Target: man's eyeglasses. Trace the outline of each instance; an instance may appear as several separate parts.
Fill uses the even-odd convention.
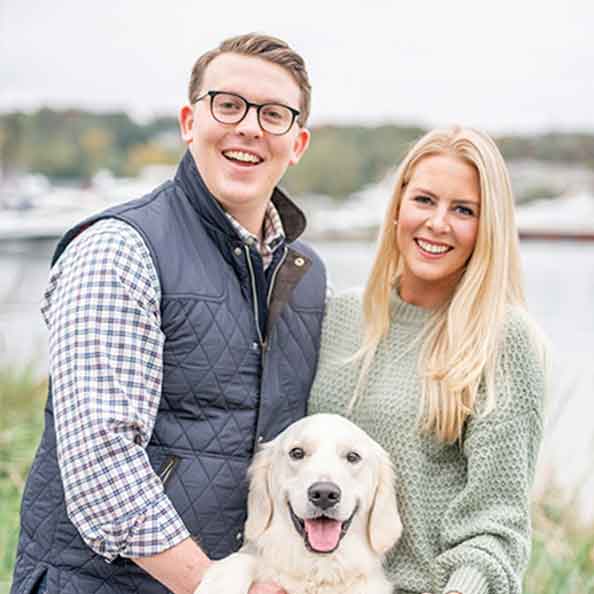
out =
[[[206,97],[210,97],[210,109],[212,117],[221,124],[237,124],[243,120],[251,107],[256,108],[258,122],[262,130],[273,135],[284,135],[290,130],[300,113],[299,111],[282,104],[272,103],[258,104],[250,102],[241,96],[233,93],[210,90],[199,97],[194,101],[197,103]]]

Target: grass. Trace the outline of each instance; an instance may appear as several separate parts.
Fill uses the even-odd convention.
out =
[[[524,594],[594,594],[594,525],[586,526],[573,512],[573,508],[567,505],[566,496],[551,484],[546,492],[546,497],[533,505],[533,527],[532,554],[524,583]]]
[[[47,387],[46,383],[36,380],[31,369],[27,368],[16,371],[0,371],[0,594],[8,594],[18,535],[20,499],[25,480],[43,427],[43,411]]]
[[[0,371],[0,594],[8,594],[18,535],[18,515],[22,490],[43,426],[43,411],[47,387],[46,383],[36,380],[31,368],[17,371]],[[524,594],[594,594],[594,526],[583,526],[564,502],[563,494],[551,486],[546,492],[546,498],[535,503],[533,509],[533,540],[532,555],[524,583]]]

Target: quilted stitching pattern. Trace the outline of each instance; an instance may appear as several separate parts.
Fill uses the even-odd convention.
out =
[[[160,266],[162,327],[167,337],[163,355],[163,392],[152,437],[147,452],[155,469],[173,453],[180,458],[166,486],[166,492],[186,525],[213,558],[219,558],[238,548],[237,534],[245,522],[246,472],[258,431],[269,439],[305,413],[305,399],[314,376],[325,292],[324,272],[318,261],[294,292],[291,303],[283,312],[269,338],[273,347],[266,353],[264,370],[251,303],[246,272],[234,259],[224,258],[204,233],[188,224],[196,215],[183,200],[164,200],[159,218],[144,215],[141,207],[126,219],[154,241],[151,252],[164,258]],[[168,591],[122,557],[110,564],[90,551],[66,516],[50,422],[26,489],[22,532],[13,588],[24,586],[26,578],[42,563],[48,562],[48,587],[63,594],[97,593],[164,594]],[[162,230],[175,218],[185,221],[176,240],[184,247],[171,259],[171,236],[164,237]],[[195,285],[203,289],[202,295],[196,294]]]
[[[156,444],[171,444],[181,459],[167,489],[186,525],[199,539],[213,557],[221,557],[236,547],[235,536],[244,522],[243,504],[247,489],[245,474],[252,448],[259,404],[260,356],[255,347],[257,336],[250,304],[243,301],[241,295],[232,296],[229,302],[214,303],[185,298],[169,298],[162,308],[163,318],[172,321],[164,324],[168,338],[164,351],[165,386],[161,406],[152,441]],[[319,334],[320,314],[287,312],[280,320],[274,336],[274,350],[270,364],[274,375],[282,377],[281,396],[264,394],[274,400],[275,417],[287,424],[303,414],[303,394],[307,393],[315,368],[315,343]]]

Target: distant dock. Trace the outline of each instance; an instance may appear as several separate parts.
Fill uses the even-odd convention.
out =
[[[533,240],[538,241],[560,241],[583,242],[589,242],[594,241],[594,230],[590,231],[584,231],[578,230],[574,231],[570,230],[540,230],[534,229],[526,230],[526,229],[519,231],[519,238],[523,241],[529,241]]]

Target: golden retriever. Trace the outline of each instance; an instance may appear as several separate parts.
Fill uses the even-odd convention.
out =
[[[303,419],[293,424],[271,442],[262,445],[250,466],[250,487],[248,499],[248,517],[245,527],[245,544],[239,552],[213,564],[197,590],[197,594],[246,594],[253,581],[275,582],[291,594],[391,594],[392,588],[383,571],[382,558],[399,538],[402,529],[395,496],[393,471],[387,453],[362,430],[339,415],[317,414]]]

